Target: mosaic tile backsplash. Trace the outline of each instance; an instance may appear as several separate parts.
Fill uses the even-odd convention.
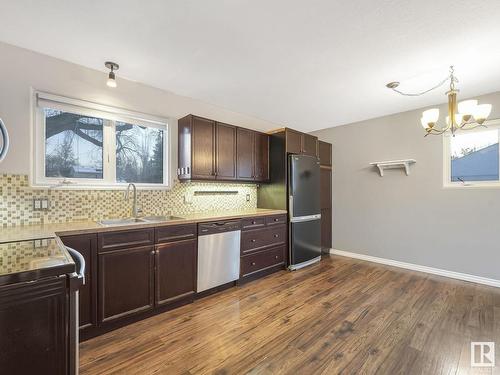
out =
[[[0,179],[0,227],[6,227],[35,224],[60,223],[75,221],[97,220],[130,216],[132,200],[124,201],[124,190],[69,190],[47,189],[34,189],[29,186],[28,175],[1,174]],[[151,215],[171,214],[178,215],[214,211],[256,209],[257,193],[257,186],[249,184],[181,182],[175,182],[172,190],[138,190],[138,203],[144,214]],[[34,211],[33,206],[33,198],[49,198],[49,209],[44,211]],[[200,191],[218,191],[222,194],[204,195],[194,194]],[[225,191],[237,191],[236,194],[226,194]],[[248,193],[250,200],[245,199]],[[189,203],[185,203],[186,196]]]

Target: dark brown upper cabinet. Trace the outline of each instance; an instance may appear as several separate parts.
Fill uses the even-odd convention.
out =
[[[292,129],[287,128],[285,129],[286,145],[286,153],[299,154],[318,157],[318,138],[314,136],[296,131]]]
[[[234,126],[221,123],[216,123],[216,143],[215,141],[216,156],[215,160],[216,166],[215,173],[216,179],[228,180],[232,180],[236,179],[236,138],[237,128]]]
[[[237,135],[237,172],[238,180],[262,182],[269,180],[269,135],[242,128],[238,128]]]
[[[254,152],[255,157],[254,164],[254,180],[262,182],[269,180],[269,135],[261,133],[254,132],[254,137],[255,141]]]
[[[178,143],[178,159],[179,167],[177,172],[180,180],[208,180],[265,182],[269,179],[269,135],[192,115],[189,115],[179,120]]]
[[[299,132],[291,129],[286,129],[285,133],[286,137],[286,151],[289,153],[297,154],[301,154],[302,152],[302,133]]]
[[[319,153],[320,165],[325,166],[332,166],[332,145],[329,143],[323,141],[319,141]]]
[[[307,134],[302,134],[302,154],[310,156],[314,156],[318,157],[318,138],[314,136]]]
[[[248,129],[238,128],[237,133],[237,176],[239,180],[254,181],[254,132]]]

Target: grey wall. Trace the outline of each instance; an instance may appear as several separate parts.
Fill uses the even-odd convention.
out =
[[[500,188],[450,189],[443,188],[443,162],[442,139],[438,136],[422,137],[425,133],[420,124],[421,110],[417,110],[319,131],[314,133],[322,139],[333,144],[333,248],[348,251],[496,279],[500,279]],[[381,178],[376,169],[369,166],[369,162],[413,158],[418,162],[411,167],[411,174],[407,177],[402,170],[389,170]],[[500,92],[478,98],[483,102],[494,104],[492,118],[500,118]],[[442,115],[446,110],[445,106],[440,106]]]
[[[176,94],[124,79],[117,72],[118,88],[112,89],[106,86],[106,73],[87,68],[0,42],[0,116],[4,121],[9,131],[11,142],[10,150],[6,158],[0,165],[0,173],[29,174],[31,155],[30,141],[31,119],[30,92],[31,88],[73,98],[80,99],[159,116],[170,119],[172,134],[172,155],[171,162],[173,166],[177,165],[176,149],[177,143],[177,119],[191,113],[237,125],[258,130],[267,130],[280,127],[278,125]],[[124,61],[119,63],[124,66],[128,63]]]

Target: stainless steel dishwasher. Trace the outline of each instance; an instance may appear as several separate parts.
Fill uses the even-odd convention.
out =
[[[201,292],[239,279],[240,267],[240,250],[241,228],[240,221],[225,221],[205,223],[198,224],[198,237],[197,292]]]

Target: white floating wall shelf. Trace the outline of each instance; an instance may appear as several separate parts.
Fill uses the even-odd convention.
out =
[[[407,176],[410,174],[410,165],[416,163],[416,159],[402,159],[404,160],[383,161],[370,163],[370,165],[375,166],[379,169],[380,175],[382,178],[384,175],[384,170],[387,169],[394,169],[398,168],[405,169],[405,172]]]

